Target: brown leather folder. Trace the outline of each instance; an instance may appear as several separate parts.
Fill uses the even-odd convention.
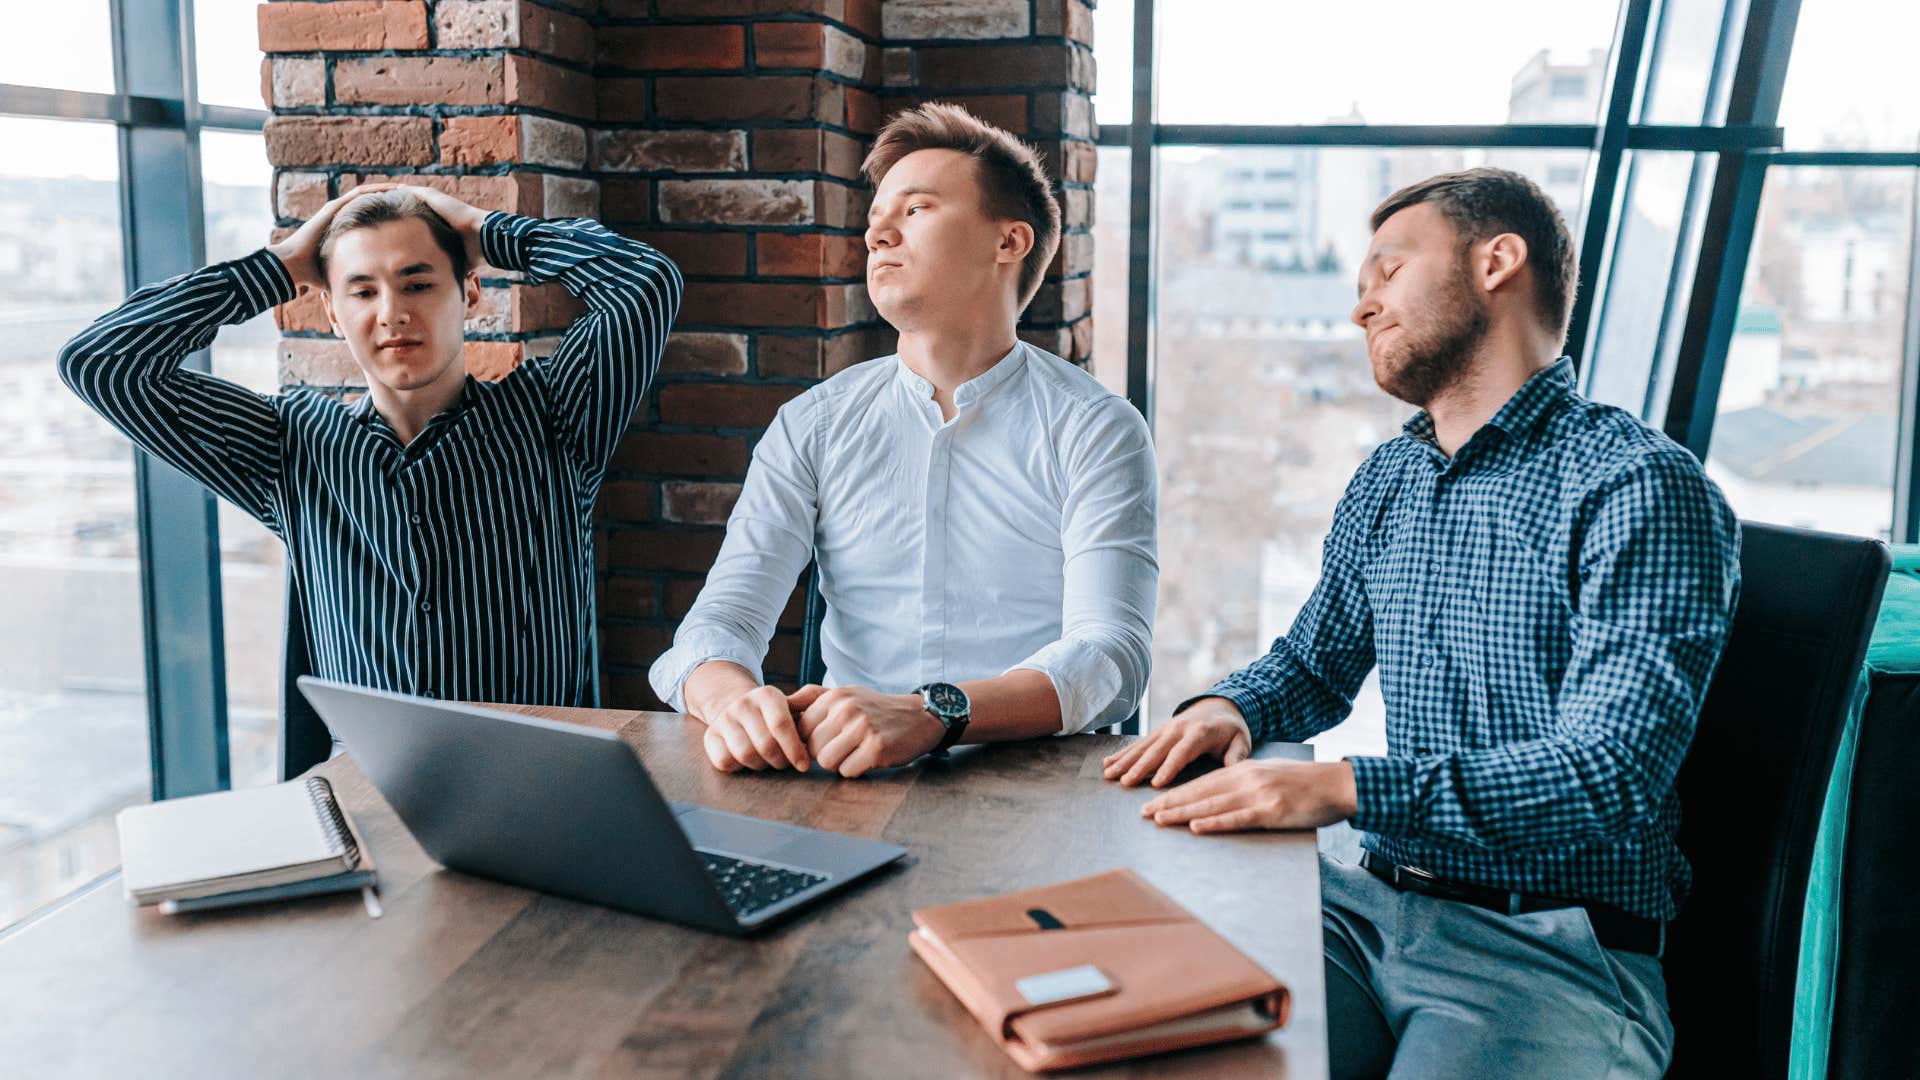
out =
[[[915,911],[909,945],[1020,1066],[1035,1072],[1080,1066],[1261,1035],[1285,1024],[1290,1002],[1288,991],[1254,962],[1130,869],[1117,870],[1045,887]],[[1066,991],[1098,995],[1048,1003],[1048,992],[1061,992],[1061,982],[1076,984]]]

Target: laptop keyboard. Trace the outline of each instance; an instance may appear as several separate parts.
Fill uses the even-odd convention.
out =
[[[828,880],[827,876],[739,859],[703,850],[699,850],[715,883],[730,908],[739,916],[746,917],[808,888]]]

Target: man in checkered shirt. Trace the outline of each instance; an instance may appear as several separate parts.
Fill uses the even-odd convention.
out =
[[[1361,834],[1361,866],[1322,859],[1330,1050],[1334,1077],[1660,1077],[1671,1057],[1672,1037],[1659,954],[1689,885],[1689,865],[1675,843],[1680,811],[1674,783],[1728,631],[1738,587],[1738,526],[1723,497],[1688,451],[1628,413],[1581,398],[1562,347],[1576,282],[1572,237],[1550,201],[1530,180],[1505,170],[1476,169],[1433,177],[1391,195],[1375,212],[1355,310],[1378,386],[1421,410],[1359,468],[1335,512],[1319,582],[1289,631],[1268,653],[1177,708],[1172,719],[1108,760],[1107,779],[1163,787],[1201,756],[1222,757],[1227,767],[1159,795],[1142,809],[1155,822],[1199,832],[1315,828],[1349,820]],[[1376,661],[1387,710],[1388,754],[1312,764],[1248,760],[1257,740],[1300,740],[1338,724]]]

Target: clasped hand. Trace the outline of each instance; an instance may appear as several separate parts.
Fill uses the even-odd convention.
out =
[[[813,762],[844,777],[858,777],[873,769],[907,764],[938,745],[946,729],[926,710],[920,694],[889,695],[864,687],[827,688],[810,684],[789,695],[772,686],[759,686],[738,695],[708,720],[703,745],[713,766],[722,771],[778,769],[807,770]]]

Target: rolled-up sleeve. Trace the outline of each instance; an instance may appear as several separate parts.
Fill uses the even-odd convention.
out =
[[[1061,636],[1014,666],[1048,675],[1059,702],[1063,736],[1122,721],[1139,705],[1151,667],[1151,637],[1157,597],[1157,471],[1150,432],[1140,414],[1122,398],[1106,397],[1084,407],[1064,434],[1061,461],[1067,487],[1061,516],[1064,577]]]
[[[818,509],[816,472],[809,452],[813,434],[813,398],[805,395],[783,406],[755,450],[741,496],[732,511],[721,550],[693,607],[677,630],[672,647],[652,664],[648,678],[655,692],[675,710],[685,712],[684,683],[699,665],[716,659],[736,663],[764,682],[762,664],[779,616],[812,554]]]

